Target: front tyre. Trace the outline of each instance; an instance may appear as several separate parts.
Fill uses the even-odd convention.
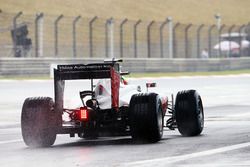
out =
[[[21,127],[23,139],[26,145],[32,147],[47,147],[53,145],[55,141],[56,137],[56,114],[54,110],[53,112],[54,107],[54,103],[51,97],[35,97],[33,98],[27,98],[24,102],[22,109],[21,120]]]
[[[186,90],[188,91],[184,91],[178,92],[178,93],[176,97],[175,110],[177,126],[180,133],[184,136],[194,136],[198,135],[202,132],[204,125],[204,114],[202,100],[200,96],[197,92],[196,90]]]
[[[139,94],[133,95],[130,101],[129,114],[130,125],[131,133],[133,140],[141,140],[149,142],[155,142],[159,141],[162,137],[163,133],[163,113],[161,101],[158,95],[154,93],[150,93],[150,94],[146,93],[148,94]]]

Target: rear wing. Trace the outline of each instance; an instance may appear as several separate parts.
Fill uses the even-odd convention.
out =
[[[115,108],[119,107],[119,95],[120,73],[120,68],[119,64],[114,61],[112,62],[101,63],[93,64],[86,64],[88,65],[80,64],[58,65],[56,70],[55,68],[54,71],[54,83],[55,103],[55,107],[57,111],[59,111],[63,112],[63,104],[64,94],[65,80],[74,80],[87,79],[91,80],[91,91],[93,91],[93,79],[100,79],[111,78],[112,101],[112,107]]]
[[[111,74],[110,71],[112,67],[118,74],[120,70],[119,68],[119,64],[117,63],[101,63],[99,64],[86,64],[88,65],[80,64],[60,65],[57,66],[57,69],[54,69],[54,79],[57,80],[67,80],[86,79],[96,79],[111,78]]]

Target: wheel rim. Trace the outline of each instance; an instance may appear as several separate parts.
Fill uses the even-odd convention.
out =
[[[198,111],[199,115],[198,113],[198,118],[200,125],[201,128],[205,127],[204,126],[204,117],[202,104],[200,99],[199,98],[198,107]]]
[[[160,104],[158,107],[158,112],[159,110],[158,115],[158,121],[159,131],[162,135],[163,129],[163,122],[162,109]]]

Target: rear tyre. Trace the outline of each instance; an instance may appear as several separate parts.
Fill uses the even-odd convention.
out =
[[[129,113],[130,127],[131,131],[132,139],[138,141],[155,142],[159,141],[162,137],[163,133],[163,113],[161,101],[158,95],[154,93],[149,93],[151,94],[139,94],[133,95],[130,101]]]
[[[186,91],[182,91],[177,93],[176,99],[175,110],[177,126],[180,133],[184,136],[194,136],[198,135],[202,132],[204,125],[204,116],[202,100],[200,96],[197,92],[196,90],[188,90]]]
[[[23,139],[26,145],[32,147],[47,147],[53,145],[55,141],[56,137],[56,113],[53,111],[54,107],[54,103],[51,97],[35,97],[33,98],[27,98],[24,102],[22,109],[21,120],[21,126]]]

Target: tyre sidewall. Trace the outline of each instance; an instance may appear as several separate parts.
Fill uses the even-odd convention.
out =
[[[204,125],[204,116],[202,102],[200,95],[194,90],[190,90],[186,91],[178,92],[176,99],[175,111],[177,124],[178,129],[181,134],[185,136],[194,136],[199,134],[202,132]],[[203,116],[200,120],[199,116]],[[199,114],[201,113],[202,115]]]

